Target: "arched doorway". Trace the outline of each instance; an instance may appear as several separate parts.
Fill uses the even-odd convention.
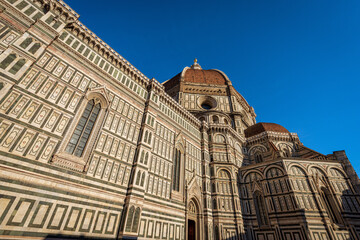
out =
[[[191,199],[188,205],[187,227],[188,231],[187,232],[187,240],[198,240],[200,239],[199,222],[200,224],[199,213],[198,208],[196,203],[192,200]]]

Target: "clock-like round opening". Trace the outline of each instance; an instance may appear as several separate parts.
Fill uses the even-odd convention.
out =
[[[205,110],[209,110],[213,109],[217,107],[217,103],[215,99],[213,97],[207,96],[200,96],[198,99],[198,106]]]
[[[212,108],[209,104],[205,103],[201,104],[201,106],[203,109],[210,110]]]

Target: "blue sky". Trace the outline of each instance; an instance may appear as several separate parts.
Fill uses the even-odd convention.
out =
[[[162,82],[177,74],[186,66],[190,66],[195,56],[204,69],[216,68],[225,72],[236,88],[254,108],[258,116],[257,121],[277,123],[298,134],[304,145],[322,153],[329,154],[337,150],[345,150],[356,171],[360,173],[360,153],[359,149],[360,121],[359,95],[360,91],[360,1],[308,0],[301,1],[275,0],[199,1],[114,1],[103,1],[103,5],[97,0],[65,0],[80,16],[80,21],[147,76]]]

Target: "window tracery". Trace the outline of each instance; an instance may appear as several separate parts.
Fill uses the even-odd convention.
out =
[[[253,195],[253,199],[256,212],[257,220],[260,227],[263,226],[265,226],[269,224],[267,212],[265,203],[264,198],[261,192],[259,191],[255,191]]]
[[[342,223],[341,214],[339,211],[333,195],[331,193],[326,187],[322,187],[320,190],[320,195],[322,199],[324,207],[329,217],[333,223],[340,224]]]
[[[76,127],[66,148],[66,152],[74,155],[78,157],[82,156],[84,150],[99,114],[101,107],[99,101],[92,99],[88,103]]]
[[[180,164],[182,160],[182,155],[180,150],[176,148],[175,151],[175,153],[173,165],[173,184],[172,189],[176,191],[179,191],[180,189],[180,169],[181,165]]]
[[[101,128],[100,127],[104,121],[109,103],[107,92],[104,87],[97,87],[88,90],[83,101],[81,103],[78,111],[80,114],[75,115],[72,126],[70,125],[60,145],[57,154],[56,152],[51,161],[54,164],[63,167],[78,171],[87,171],[90,163],[88,162],[91,152]],[[129,149],[127,149],[127,153],[122,156],[126,157],[129,153]],[[130,154],[134,153],[130,150]]]

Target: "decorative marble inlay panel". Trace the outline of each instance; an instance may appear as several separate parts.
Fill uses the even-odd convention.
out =
[[[0,110],[1,112],[5,112],[11,107],[14,102],[15,104],[15,100],[19,97],[20,93],[16,92],[12,92],[2,104],[1,103]]]
[[[37,65],[41,66],[42,67],[44,66],[51,57],[52,56],[48,53],[45,53],[40,59],[37,63]]]
[[[1,145],[2,147],[7,148],[11,148],[9,147],[13,144],[20,134],[23,128],[16,126],[14,126],[7,135],[3,141]]]
[[[20,83],[19,85],[23,87],[27,87],[29,83],[33,80],[35,76],[38,72],[37,70],[33,69],[30,71],[29,72]]]
[[[54,75],[58,77],[60,76],[65,69],[67,65],[65,63],[61,62],[57,65],[57,66],[53,72]]]
[[[69,67],[68,67],[65,73],[62,77],[63,80],[67,82],[68,82],[74,73],[75,71],[73,68]]]
[[[57,63],[58,63],[59,59],[58,59],[54,57],[53,57],[46,66],[45,69],[49,71],[50,73],[54,68]]]

